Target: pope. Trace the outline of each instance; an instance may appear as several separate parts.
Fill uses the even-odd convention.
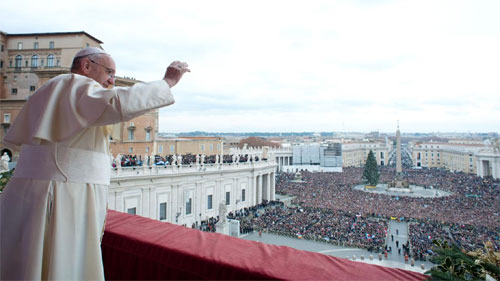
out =
[[[162,80],[145,83],[137,83],[131,87],[113,87],[115,80],[115,63],[111,56],[100,48],[91,47],[80,50],[74,57],[70,73],[57,76],[45,83],[25,104],[4,139],[5,144],[21,151],[14,174],[0,196],[0,280],[23,279],[52,280],[56,279],[77,280],[104,280],[100,243],[105,223],[107,191],[110,183],[109,144],[112,124],[128,121],[149,111],[173,104],[174,100],[171,90],[189,70],[187,63],[175,61],[169,65]]]

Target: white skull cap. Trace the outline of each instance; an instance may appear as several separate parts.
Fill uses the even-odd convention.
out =
[[[105,51],[99,48],[95,47],[88,47],[86,48],[85,48],[76,53],[76,54],[74,57],[74,59],[81,57],[83,57],[95,54],[107,54]]]

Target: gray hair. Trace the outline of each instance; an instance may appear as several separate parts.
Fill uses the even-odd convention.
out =
[[[81,61],[86,58],[91,59],[91,60],[103,58],[105,56],[109,56],[108,54],[104,53],[98,53],[96,54],[92,54],[84,56],[82,56],[74,58],[71,66],[70,71],[73,72],[79,69],[80,67]]]

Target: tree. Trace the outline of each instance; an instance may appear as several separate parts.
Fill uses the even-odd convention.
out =
[[[490,275],[493,279],[499,280],[500,276],[500,253],[494,251],[493,244],[489,241],[484,244],[484,249],[477,249],[476,251],[467,253],[464,249],[459,248],[456,244],[450,244],[446,241],[433,240],[434,245],[433,249],[437,256],[432,257],[431,261],[436,264],[438,264],[425,273],[431,275],[431,280],[486,280],[486,274]]]
[[[370,150],[368,155],[367,158],[363,174],[363,180],[369,185],[376,186],[378,183],[380,174],[379,174],[376,160],[373,152]]]

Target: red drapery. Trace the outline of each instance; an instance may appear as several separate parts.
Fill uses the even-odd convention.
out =
[[[362,263],[311,252],[298,250],[285,246],[278,246],[240,239],[216,233],[208,233],[172,224],[109,210],[102,246],[105,276],[109,280],[177,280],[181,279],[202,280],[267,279],[300,280],[420,280],[428,279],[425,275],[400,269],[395,269]]]

